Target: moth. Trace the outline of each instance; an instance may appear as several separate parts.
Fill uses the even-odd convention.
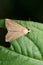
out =
[[[29,30],[21,25],[17,23],[13,20],[9,19],[5,19],[5,25],[8,31],[8,32],[5,37],[5,41],[8,42],[16,39],[28,33],[29,32],[31,32],[31,30]]]

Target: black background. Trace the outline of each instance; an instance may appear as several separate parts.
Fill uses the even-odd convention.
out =
[[[43,22],[43,0],[0,0],[0,18],[11,18],[15,19],[28,20],[30,19],[31,20],[39,22]]]

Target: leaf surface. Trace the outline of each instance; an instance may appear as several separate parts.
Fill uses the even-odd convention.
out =
[[[43,24],[31,21],[25,21],[15,20],[16,22],[25,27],[28,29],[32,30],[32,31],[24,36],[21,37],[15,40],[10,41],[11,45],[9,49],[2,46],[0,46],[0,65],[43,65]],[[0,27],[4,27],[3,22],[2,24],[1,22]]]

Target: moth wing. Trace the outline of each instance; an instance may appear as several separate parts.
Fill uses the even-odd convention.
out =
[[[16,39],[26,34],[23,33],[25,32],[8,32],[5,38],[5,41],[8,42]]]
[[[29,32],[30,32],[30,30],[28,31],[26,28],[20,25],[15,22],[12,21],[14,20],[6,19],[5,22],[6,27],[8,31],[7,36],[6,34],[5,41],[7,42],[11,40],[14,40],[20,37],[21,36],[22,36],[28,33]]]
[[[5,37],[5,41],[8,42],[11,40],[12,40],[13,36],[12,35],[13,33],[12,32],[8,32]]]
[[[10,30],[11,31],[23,31],[25,28],[26,30],[26,28],[20,25],[14,21],[9,19],[5,19],[5,24],[8,31]]]

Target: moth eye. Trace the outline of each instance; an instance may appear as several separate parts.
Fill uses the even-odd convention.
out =
[[[28,29],[28,33],[29,33],[33,30]]]

